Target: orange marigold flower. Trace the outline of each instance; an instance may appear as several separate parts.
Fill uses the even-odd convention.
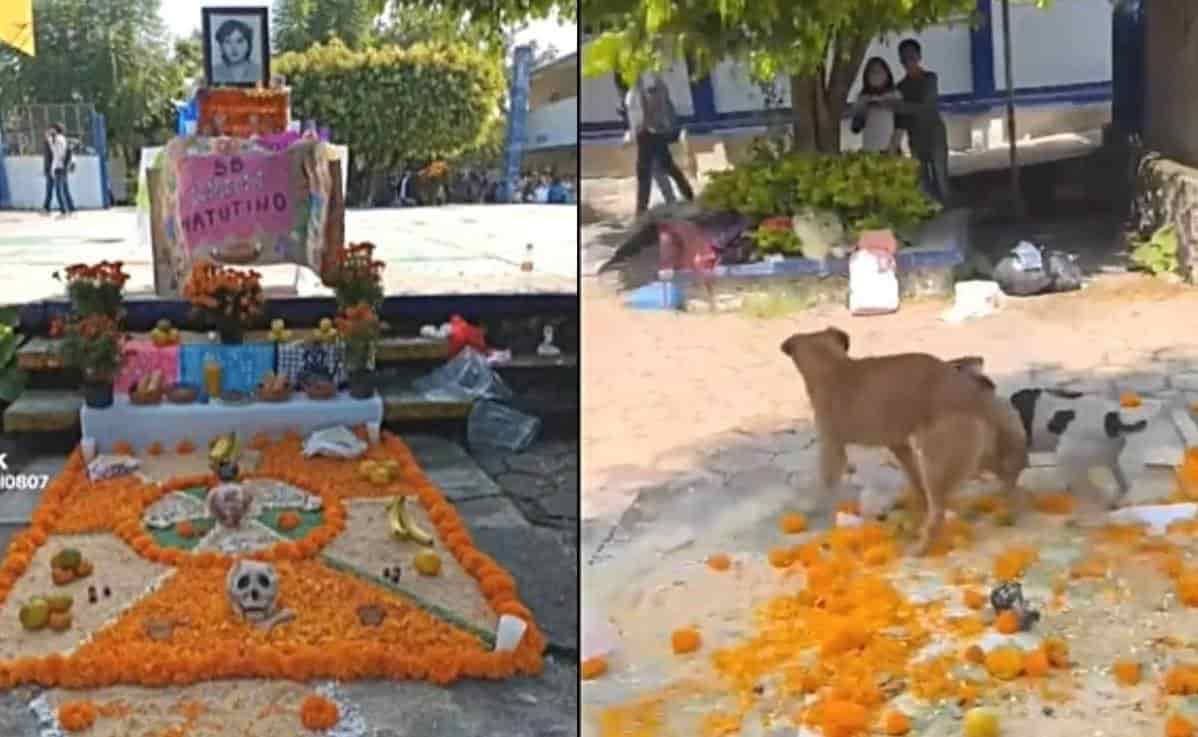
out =
[[[674,631],[671,636],[671,642],[672,648],[675,654],[685,654],[692,653],[698,650],[701,644],[701,637],[698,631],[693,628],[683,628]]]
[[[58,711],[58,720],[62,727],[68,731],[77,732],[88,729],[94,724],[97,717],[97,709],[91,701],[70,701],[62,704]]]
[[[301,720],[305,728],[316,731],[328,730],[337,724],[340,718],[339,711],[337,705],[325,697],[317,695],[309,695],[301,705]]]

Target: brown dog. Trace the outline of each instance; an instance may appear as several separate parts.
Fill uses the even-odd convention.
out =
[[[1026,443],[1020,423],[1011,424],[995,394],[993,382],[980,374],[981,358],[959,359],[955,365],[927,354],[912,353],[857,359],[848,357],[849,336],[841,330],[830,328],[819,332],[793,335],[780,345],[783,353],[789,356],[804,379],[813,408],[821,447],[821,477],[825,493],[833,493],[840,483],[846,464],[846,444],[888,448],[900,462],[926,511],[915,553],[926,554],[943,520],[946,500],[959,486],[983,470],[994,470],[1013,491],[1018,474],[1006,469],[1027,466]]]

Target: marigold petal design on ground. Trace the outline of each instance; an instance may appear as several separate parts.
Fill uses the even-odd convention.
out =
[[[273,480],[319,498],[319,512],[293,510],[300,524],[277,525],[282,509],[270,509],[242,523],[256,525],[278,542],[243,556],[273,563],[279,573],[280,605],[294,611],[295,619],[265,631],[238,619],[228,603],[224,577],[237,556],[200,545],[190,550],[175,529],[170,536],[145,526],[145,511],[174,493],[200,494],[218,483],[210,474],[179,477],[157,484],[131,477],[92,484],[78,449],[44,493],[29,530],[15,538],[0,569],[0,592],[6,599],[2,613],[16,623],[16,610],[26,598],[52,586],[48,561],[62,546],[107,550],[111,559],[146,569],[127,580],[160,585],[109,604],[108,618],[119,612],[115,621],[93,623],[47,648],[0,654],[0,688],[26,683],[75,688],[131,684],[151,686],[182,685],[221,678],[352,679],[368,678],[421,679],[444,685],[462,677],[493,678],[540,673],[546,640],[519,598],[514,578],[475,546],[457,511],[425,477],[406,446],[389,432],[367,454],[399,470],[384,487],[358,476],[355,461],[302,457],[298,435],[260,444],[264,461],[242,480]],[[368,514],[399,492],[412,497],[413,516],[434,536],[434,547],[445,564],[442,575],[425,581],[426,590],[410,592],[377,579],[378,573],[320,555],[351,523],[374,524]],[[494,652],[489,640],[494,621],[506,613],[526,620],[527,632],[514,652]],[[69,584],[78,606],[88,607],[85,580]],[[358,616],[362,607],[381,608],[382,620],[366,625]],[[367,517],[351,520],[344,499],[366,504]],[[400,542],[383,537],[380,557],[394,554]],[[438,596],[434,585],[461,590],[456,596]],[[470,602],[466,612],[452,610],[461,601]],[[386,531],[386,516],[379,514],[376,525]],[[169,623],[169,637],[162,637],[162,622]]]

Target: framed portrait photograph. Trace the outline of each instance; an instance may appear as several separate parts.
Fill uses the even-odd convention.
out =
[[[205,74],[208,87],[245,87],[268,86],[270,81],[270,41],[268,23],[268,9],[264,7],[219,7],[202,9],[202,27]]]

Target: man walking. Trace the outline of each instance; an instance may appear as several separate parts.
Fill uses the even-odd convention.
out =
[[[55,123],[49,130],[47,136],[51,154],[51,168],[54,186],[53,190],[57,197],[61,215],[66,216],[74,212],[75,208],[69,190],[68,175],[71,164],[71,154],[62,124]],[[46,211],[49,212],[49,197],[46,201]]]
[[[674,107],[664,80],[656,73],[640,76],[627,94],[626,105],[630,136],[634,136],[637,143],[637,216],[643,214],[648,208],[652,174],[659,170],[670,177],[687,200],[694,200],[694,193],[684,174],[674,161],[669,148],[670,144],[678,140],[680,132]]]
[[[53,173],[53,167],[54,155],[52,143],[53,137],[53,133],[52,129],[47,129],[45,133],[42,147],[44,175],[45,181],[45,192],[43,208],[44,215],[49,216],[51,213],[51,205],[55,190],[55,183]]]

